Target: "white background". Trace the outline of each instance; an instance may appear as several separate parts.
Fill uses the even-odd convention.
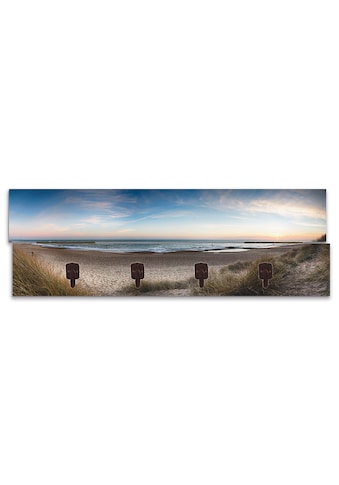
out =
[[[0,431],[0,480],[3,485],[100,484],[261,484],[339,484],[338,312],[337,213],[338,203],[338,85],[338,3],[334,1],[97,1],[29,1],[2,2],[0,11],[1,71],[1,222]],[[11,248],[7,241],[8,188],[326,188],[328,196],[328,240],[332,245],[331,298],[231,299],[13,299],[11,295]]]

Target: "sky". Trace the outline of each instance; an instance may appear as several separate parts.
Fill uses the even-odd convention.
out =
[[[265,241],[305,241],[314,240],[326,233],[326,190],[219,190],[215,189],[193,190],[90,190],[9,190],[9,241],[46,239],[51,240],[82,239],[200,239]]]

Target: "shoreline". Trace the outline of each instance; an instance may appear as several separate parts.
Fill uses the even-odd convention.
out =
[[[76,261],[80,267],[80,279],[76,281],[77,286],[93,291],[96,296],[104,296],[117,295],[126,286],[134,284],[130,272],[130,265],[136,262],[143,263],[145,267],[145,281],[157,282],[165,280],[173,282],[194,278],[194,263],[206,262],[211,270],[217,270],[224,266],[240,261],[252,261],[263,256],[278,256],[291,250],[292,246],[280,246],[276,248],[258,248],[232,252],[184,251],[160,253],[142,252],[118,253],[103,251],[44,247],[37,245],[25,243],[14,243],[13,247],[18,247],[28,254],[32,254],[42,262],[53,268],[58,275],[65,278],[65,264]],[[184,291],[168,291],[163,295],[185,295]]]

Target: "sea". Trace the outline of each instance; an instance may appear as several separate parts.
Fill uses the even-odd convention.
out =
[[[44,247],[74,249],[79,250],[112,252],[117,253],[145,252],[158,253],[166,253],[186,251],[223,252],[241,252],[259,248],[264,249],[289,245],[300,244],[295,242],[261,242],[218,240],[167,240],[163,239],[159,240],[124,240],[96,240],[86,241],[62,240],[24,241],[17,242],[33,244]]]

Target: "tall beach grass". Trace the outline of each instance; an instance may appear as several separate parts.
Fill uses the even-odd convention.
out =
[[[46,262],[42,262],[38,257],[25,252],[16,246],[13,246],[13,296],[85,296],[91,293],[77,286],[71,289],[69,280],[58,275]]]
[[[330,294],[330,245],[317,243],[294,247],[282,255],[273,257],[269,251],[263,252],[261,257],[253,261],[237,261],[217,269],[210,267],[209,272],[209,277],[204,283],[204,288],[199,288],[197,280],[193,277],[176,281],[166,279],[153,281],[146,278],[142,280],[140,288],[136,288],[134,283],[128,284],[113,293],[118,296],[156,295],[191,296],[326,296]],[[75,288],[70,288],[70,281],[55,272],[52,266],[38,256],[25,252],[21,248],[13,246],[13,296],[76,296],[95,295],[99,294],[94,287],[90,290],[83,287],[81,281],[77,281]],[[262,262],[270,262],[273,266],[273,276],[270,280],[268,288],[264,289],[258,275],[258,265]]]
[[[314,245],[310,244],[295,248],[278,257],[272,257],[268,254],[252,262],[239,262],[224,267],[217,271],[212,269],[203,289],[197,288],[193,291],[195,295],[246,296],[328,296],[330,292],[330,264],[329,245]],[[267,289],[263,289],[262,282],[258,276],[258,265],[262,262],[270,262],[273,266],[273,276]]]
[[[140,295],[157,294],[161,294],[174,292],[177,290],[181,291],[184,290],[193,290],[193,287],[196,281],[194,278],[188,278],[190,279],[174,281],[170,280],[161,280],[157,281],[147,280],[141,280],[140,288],[136,288],[135,284],[132,283],[123,287],[117,294],[119,295],[136,296]]]

